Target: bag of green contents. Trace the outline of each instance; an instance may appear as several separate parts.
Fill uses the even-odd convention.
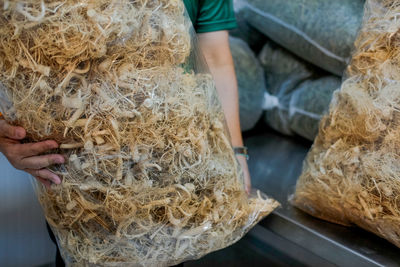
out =
[[[230,37],[230,46],[233,58],[238,82],[240,111],[240,122],[242,131],[244,131],[252,129],[260,118],[262,113],[263,97],[266,90],[265,85],[265,81],[263,71],[257,59],[252,51],[245,42],[238,38]]]
[[[344,70],[351,52],[356,35],[361,23],[364,0],[340,0],[332,1],[310,0],[296,0],[292,1],[272,0],[239,0],[246,14],[245,16],[250,24],[273,40],[297,55],[310,62],[320,67],[337,75],[342,76]]]
[[[311,141],[314,140],[318,133],[319,123],[323,115],[325,115],[328,111],[332,96],[335,91],[340,88],[341,83],[341,79],[335,76],[326,76],[315,79],[308,80],[299,85],[293,93],[292,93],[288,107],[289,114],[288,121],[290,129],[295,133]]]
[[[67,265],[76,266],[98,265],[105,266],[167,266],[202,256],[212,251],[226,247],[239,239],[256,223],[276,207],[277,203],[258,192],[249,198],[244,191],[241,173],[231,146],[212,78],[208,73],[194,71],[205,69],[198,60],[190,22],[186,16],[183,1],[175,0],[135,1],[121,0],[16,1],[4,1],[0,16],[0,77],[5,93],[15,110],[15,124],[23,126],[29,134],[29,141],[53,139],[61,143],[59,151],[69,159],[67,163],[51,169],[63,178],[62,185],[53,185],[50,191],[38,183],[38,195],[48,221],[54,231]]]
[[[400,37],[398,17],[400,10],[400,1],[384,0],[368,0],[364,17],[364,23],[356,43],[356,50],[348,70],[348,78],[332,101],[329,115],[322,120],[319,134],[305,162],[303,173],[298,181],[293,202],[296,206],[317,217],[345,225],[354,224],[379,235],[400,247],[400,205],[398,199],[400,192],[400,117],[398,112],[400,108],[400,68],[398,58],[400,47]]]
[[[333,92],[340,87],[341,79],[335,76],[322,76],[316,77],[316,70],[311,66],[300,59],[281,48],[275,46],[271,43],[267,43],[261,52],[259,58],[264,69],[268,86],[268,92],[265,96],[264,102],[265,116],[265,120],[268,125],[277,131],[287,135],[299,135],[307,139],[313,141],[318,132],[318,126],[322,115],[327,112]]]
[[[242,6],[242,0],[234,0],[234,4],[235,14],[238,27],[229,31],[231,36],[239,38],[243,40],[248,44],[251,49],[257,53],[260,51],[264,44],[267,39],[267,37],[250,25],[247,21],[246,14]]]

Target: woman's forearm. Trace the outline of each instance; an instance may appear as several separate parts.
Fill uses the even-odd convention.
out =
[[[237,83],[232,56],[230,50],[228,32],[224,31],[199,35],[200,46],[205,56],[211,72],[214,78],[219,96],[225,115],[233,146],[243,146],[243,141],[240,126],[239,110],[238,91]],[[251,186],[251,181],[247,163],[247,158],[242,155],[237,155],[237,158],[242,168],[244,176],[244,184],[246,192],[250,194]]]
[[[216,84],[217,91],[222,105],[231,137],[232,145],[235,146],[243,146],[242,133],[241,135],[240,124],[239,112],[238,93],[235,73],[233,67],[234,66],[227,66],[221,67],[211,68],[211,72],[214,77]]]
[[[208,65],[216,83],[217,90],[224,112],[231,137],[232,145],[235,146],[243,146],[243,142],[240,127],[239,106],[237,82],[234,67],[232,56],[229,47],[228,33],[224,30],[219,32],[213,32],[199,35],[200,46],[205,56]]]

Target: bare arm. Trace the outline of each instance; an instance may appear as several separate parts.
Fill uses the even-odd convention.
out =
[[[199,34],[199,41],[200,47],[206,59],[208,65],[216,83],[218,93],[225,115],[232,140],[232,146],[243,146],[243,141],[240,126],[239,110],[238,91],[237,81],[232,57],[229,45],[229,36],[227,30],[207,33]],[[246,160],[244,156],[238,156],[238,159],[241,164],[245,174],[246,189],[249,193],[251,186],[250,177]]]

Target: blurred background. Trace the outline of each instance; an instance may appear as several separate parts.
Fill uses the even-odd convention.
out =
[[[185,266],[218,266],[225,263],[232,267],[247,264],[259,266],[397,266],[400,261],[397,248],[385,241],[360,229],[345,228],[315,219],[293,208],[288,202],[289,195],[293,193],[296,181],[301,172],[302,162],[318,131],[318,124],[322,116],[327,112],[334,93],[339,88],[352,52],[353,44],[362,21],[364,0],[289,0],[235,0],[235,10],[239,27],[231,32],[230,43],[238,78],[240,99],[240,116],[246,144],[249,148],[250,159],[249,164],[253,185],[275,198],[282,203],[282,207],[258,225],[244,238],[232,247],[212,254],[198,261],[186,263]],[[25,173],[17,171],[0,155],[1,176],[0,181],[0,266],[52,266],[56,249],[48,237],[42,212],[35,195],[30,177]]]

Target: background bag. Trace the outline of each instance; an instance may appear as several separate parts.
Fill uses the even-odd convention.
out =
[[[248,23],[266,35],[274,41],[298,56],[336,75],[342,76],[343,72],[350,57],[350,53],[359,28],[361,24],[364,0],[341,0],[331,1],[309,0],[293,0],[289,1],[273,0],[243,0],[240,1]]]
[[[329,115],[321,122],[319,134],[305,162],[303,173],[298,181],[293,201],[296,206],[311,214],[320,218],[346,225],[357,225],[381,236],[400,247],[400,227],[398,222],[400,217],[398,197],[400,190],[399,122],[400,94],[400,78],[398,58],[399,43],[398,16],[400,9],[400,1],[388,1],[368,0],[364,17],[364,23],[355,45],[356,49],[348,73],[348,77],[342,85],[341,89],[335,96],[331,104]]]
[[[265,45],[259,56],[260,61],[265,73],[268,86],[264,101],[265,116],[265,120],[268,125],[279,132],[288,135],[299,135],[311,141],[317,136],[319,122],[323,114],[328,111],[329,105],[333,92],[339,88],[341,83],[341,79],[333,75],[329,75],[318,70],[314,67],[282,48],[278,47],[270,42]]]

